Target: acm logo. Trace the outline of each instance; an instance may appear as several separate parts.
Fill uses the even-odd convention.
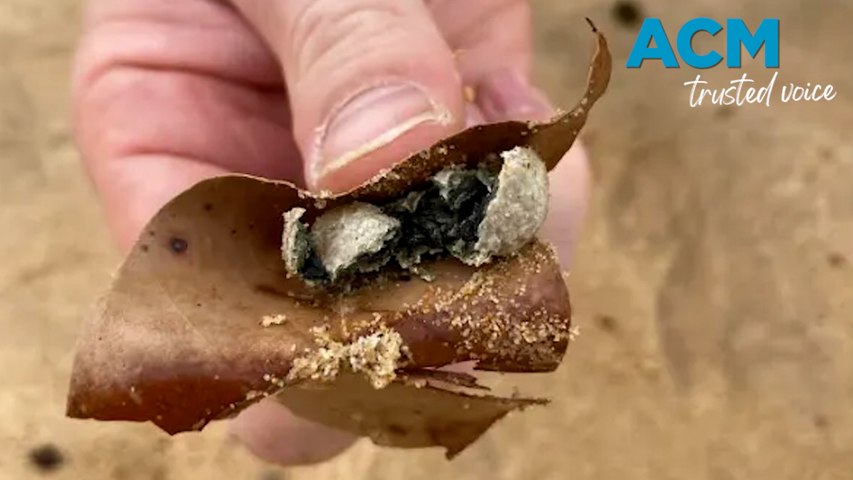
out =
[[[714,37],[724,30],[724,26],[711,18],[702,17],[689,20],[679,29],[676,39],[676,49],[681,60],[689,66],[696,69],[707,69],[717,66],[725,59],[727,68],[740,68],[742,63],[742,54],[743,48],[754,59],[764,47],[764,68],[779,68],[780,24],[778,19],[763,19],[753,34],[742,19],[734,18],[727,19],[725,25],[726,44],[725,57],[715,49],[701,55],[693,47],[693,38],[701,32]],[[627,68],[640,68],[645,60],[660,60],[666,68],[680,68],[680,63],[659,18],[645,18],[627,62]]]

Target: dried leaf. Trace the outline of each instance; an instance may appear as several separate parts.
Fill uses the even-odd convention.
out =
[[[215,178],[196,185],[165,206],[149,224],[118,273],[112,287],[84,328],[77,348],[68,400],[68,416],[104,420],[151,421],[170,433],[200,429],[210,421],[230,416],[262,397],[274,394],[299,415],[373,438],[378,444],[408,447],[444,445],[453,456],[509,411],[543,401],[473,396],[466,390],[480,388],[470,376],[429,370],[453,363],[476,360],[478,369],[511,372],[551,371],[557,367],[568,345],[571,313],[568,294],[552,250],[536,240],[515,254],[478,270],[448,258],[423,265],[435,279],[430,283],[385,275],[347,295],[315,289],[288,275],[281,257],[282,213],[301,206],[309,222],[320,210],[355,201],[382,201],[400,197],[449,164],[473,165],[486,156],[522,145],[532,146],[552,169],[573,142],[591,106],[603,93],[610,75],[610,55],[600,33],[585,96],[574,110],[544,125],[509,122],[470,129],[408,159],[367,184],[341,196],[318,199],[286,183],[238,175]],[[355,342],[384,328],[400,334],[407,360],[400,366],[397,381],[382,389],[371,388],[362,376],[340,374],[331,383],[299,382],[284,386],[295,359],[318,352],[318,326],[340,345]],[[258,320],[273,313],[288,320],[274,328],[264,328]]]
[[[419,387],[403,382],[393,384],[385,390],[375,390],[359,376],[341,375],[333,385],[318,389],[304,388],[284,389],[277,398],[297,415],[347,431],[368,436],[378,445],[408,448],[428,447],[438,445],[445,446],[447,458],[452,458],[475,440],[493,424],[508,413],[528,406],[544,404],[548,401],[531,399],[506,399],[444,390],[428,385]]]

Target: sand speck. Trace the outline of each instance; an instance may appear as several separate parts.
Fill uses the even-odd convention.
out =
[[[266,328],[271,326],[278,325],[282,325],[287,321],[287,316],[283,314],[277,314],[273,315],[267,315],[263,316],[260,322],[260,325]]]

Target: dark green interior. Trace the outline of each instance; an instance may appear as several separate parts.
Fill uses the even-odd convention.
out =
[[[496,191],[500,169],[499,163],[484,163],[476,169],[457,169],[446,171],[433,178],[430,185],[422,190],[411,192],[401,198],[379,206],[385,214],[395,218],[402,224],[397,234],[376,253],[364,255],[343,272],[339,273],[337,281],[346,281],[359,273],[374,272],[386,266],[397,266],[411,271],[425,259],[449,254],[461,259],[472,255],[478,239],[478,228]],[[299,273],[304,279],[313,283],[330,284],[330,275],[311,246]]]

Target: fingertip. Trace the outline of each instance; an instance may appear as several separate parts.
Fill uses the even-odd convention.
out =
[[[494,72],[484,77],[480,82],[478,89],[477,103],[487,120],[494,122],[516,120],[539,121],[546,121],[551,119],[555,111],[553,106],[544,94],[529,82],[526,74],[516,68],[506,68]]]
[[[166,204],[185,190],[206,179],[227,174],[226,169],[188,158],[169,155],[144,154],[113,159],[109,161],[89,162],[89,169],[96,188],[103,200],[103,206],[109,226],[122,252],[128,252],[137,241],[145,226]]]
[[[357,439],[351,434],[313,423],[295,415],[282,405],[274,400],[266,399],[244,410],[230,423],[230,431],[233,437],[242,443],[252,454],[265,461],[285,466],[292,466],[316,464],[330,459],[347,450]]]
[[[586,149],[580,142],[576,142],[549,175],[551,196],[549,212],[541,232],[543,237],[551,241],[557,250],[561,265],[566,269],[571,266],[588,208],[591,183],[591,176]]]
[[[470,128],[476,126],[486,124],[487,122],[480,108],[475,104],[471,103],[467,103],[466,106],[466,123],[465,121],[466,128]]]

